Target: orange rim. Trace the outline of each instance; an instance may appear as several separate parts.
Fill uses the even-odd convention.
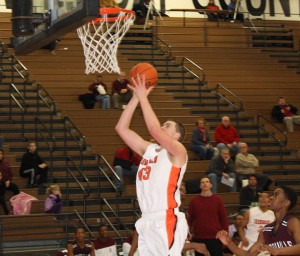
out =
[[[114,22],[120,18],[118,15],[120,13],[126,13],[135,15],[135,13],[134,11],[120,8],[116,8],[110,7],[108,8],[101,8],[99,9],[99,13],[101,16],[106,15],[116,15],[118,16],[113,17],[97,18],[91,21],[90,23],[99,23],[105,21],[110,22]],[[132,16],[126,15],[125,15],[121,17],[121,21],[127,19]]]

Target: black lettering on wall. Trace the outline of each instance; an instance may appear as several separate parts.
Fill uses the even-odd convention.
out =
[[[205,9],[206,6],[202,6],[198,1],[199,0],[192,0],[194,5],[195,9]]]
[[[253,4],[252,6],[251,0],[246,0],[247,9],[250,14],[254,16],[260,16],[265,12],[266,6],[266,0],[261,0],[260,6],[257,8],[253,7]]]
[[[279,0],[280,3],[284,14],[286,17],[290,17],[291,16],[290,9],[290,1],[288,0]],[[274,0],[270,0],[270,16],[275,16],[276,14],[281,13],[281,10],[275,10],[275,7]]]

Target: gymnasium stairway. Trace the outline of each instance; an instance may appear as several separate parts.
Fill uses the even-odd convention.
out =
[[[300,66],[299,43],[299,34],[300,26],[295,22],[266,21],[266,22],[255,20],[253,22],[254,26],[251,31],[252,31],[252,41],[253,47],[257,47],[263,50],[262,52],[268,53],[270,57],[277,59],[281,63],[285,64],[289,69],[294,70],[298,74],[300,74]]]

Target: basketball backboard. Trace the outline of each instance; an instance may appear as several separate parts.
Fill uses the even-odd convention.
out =
[[[81,26],[91,20],[99,16],[99,9],[100,7],[99,0],[47,0],[49,1],[41,0],[19,0],[15,7],[13,2],[12,20],[14,22],[24,17],[24,13],[22,5],[28,9],[28,1],[32,3],[32,9],[27,12],[32,19],[31,20],[34,25],[34,29],[23,35],[15,32],[11,40],[12,46],[15,50],[15,55],[25,55],[34,51],[56,40],[61,36]],[[42,18],[45,21],[40,24],[39,23]],[[15,28],[21,27],[18,23]],[[13,9],[19,9],[16,11]],[[18,0],[13,0],[17,2]],[[31,18],[27,18],[27,20]]]

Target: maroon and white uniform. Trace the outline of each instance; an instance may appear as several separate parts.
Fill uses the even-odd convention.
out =
[[[293,237],[289,234],[287,226],[288,222],[289,219],[294,217],[291,215],[286,215],[283,219],[277,231],[276,232],[274,231],[275,223],[276,222],[273,222],[267,225],[263,228],[263,234],[265,242],[265,244],[271,246],[269,247],[278,248],[289,247],[295,245],[296,245],[296,243]],[[300,253],[297,255],[300,256]]]
[[[91,246],[92,246],[90,241],[85,241],[85,245],[82,249],[75,241],[73,244],[73,252],[74,256],[90,256],[91,250]]]
[[[109,237],[104,240],[101,240],[99,237],[98,239],[94,241],[95,255],[98,256],[115,256],[119,255],[117,253],[116,243],[114,239],[110,237]]]

